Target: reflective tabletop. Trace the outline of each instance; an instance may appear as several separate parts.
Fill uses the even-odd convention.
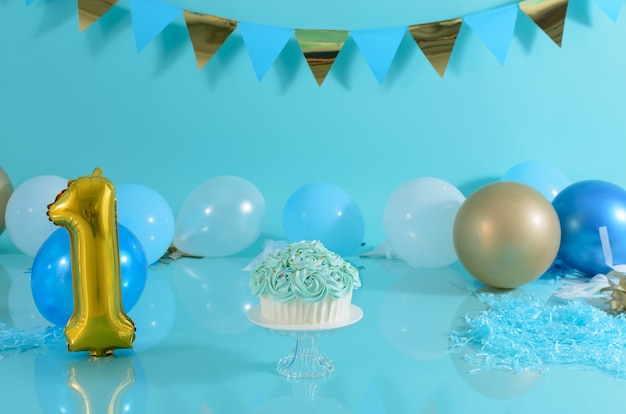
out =
[[[199,259],[183,258],[170,263],[150,266],[146,287],[136,306],[128,312],[138,331],[133,350],[115,350],[113,357],[89,357],[86,352],[69,353],[59,329],[53,329],[44,344],[21,350],[6,350],[0,354],[0,400],[3,412],[46,413],[474,413],[610,412],[618,409],[626,381],[589,367],[551,366],[545,373],[492,370],[477,371],[459,353],[449,352],[449,332],[463,323],[463,316],[484,306],[472,293],[484,288],[458,264],[438,269],[415,269],[396,259],[347,257],[359,270],[363,286],[354,292],[353,304],[363,311],[362,319],[351,325],[335,329],[317,337],[318,351],[334,363],[334,371],[326,377],[310,379],[290,379],[277,374],[277,362],[293,351],[294,338],[250,322],[247,312],[259,303],[248,288],[249,272],[243,270],[253,257],[203,258]],[[22,254],[0,254],[0,321],[9,329],[34,335],[45,331],[49,324],[38,312],[31,294],[29,270],[33,259]],[[555,288],[555,279],[541,278],[518,289],[542,300],[549,300]]]

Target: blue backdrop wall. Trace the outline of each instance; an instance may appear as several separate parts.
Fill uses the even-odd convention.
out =
[[[297,187],[311,181],[326,181],[339,185],[352,195],[363,211],[366,227],[365,242],[371,246],[383,241],[382,214],[386,200],[399,185],[415,177],[436,177],[451,182],[467,195],[483,184],[496,179],[510,167],[525,160],[545,160],[560,168],[574,181],[595,177],[626,186],[622,163],[626,145],[623,132],[626,125],[626,23],[623,13],[614,23],[590,0],[570,1],[561,49],[527,17],[520,13],[505,64],[501,65],[474,31],[463,25],[445,76],[441,79],[407,33],[385,80],[380,86],[353,40],[349,38],[322,87],[317,85],[293,37],[262,81],[258,82],[240,34],[237,29],[203,70],[197,71],[194,53],[181,15],[140,53],[136,51],[128,0],[123,0],[85,31],[79,32],[75,0],[37,0],[27,7],[22,0],[0,0],[0,166],[8,173],[15,187],[33,176],[51,174],[72,178],[89,173],[98,165],[116,183],[141,183],[160,191],[177,214],[187,195],[206,179],[221,175],[237,175],[254,182],[266,199],[267,217],[262,238],[285,238],[281,220],[284,203]],[[264,24],[303,28],[358,29],[417,24],[467,15],[514,2],[506,1],[367,1],[259,2],[231,1],[171,3],[227,18]],[[14,251],[5,231],[0,238],[3,251]]]

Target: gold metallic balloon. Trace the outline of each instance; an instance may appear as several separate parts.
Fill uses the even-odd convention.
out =
[[[470,274],[487,285],[499,288],[513,288],[530,282],[541,276],[552,264],[557,254],[560,244],[561,229],[558,217],[552,205],[540,192],[524,184],[513,182],[498,182],[482,187],[469,196],[461,206],[456,216],[453,229],[453,240],[455,249],[460,261]]]
[[[117,348],[131,348],[135,337],[135,328],[133,322],[124,312],[122,306],[115,191],[112,183],[102,175],[102,171],[96,167],[92,176],[85,176],[69,182],[68,188],[60,193],[54,202],[48,206],[48,216],[54,223],[67,229],[70,234],[70,248],[74,294],[74,311],[65,329],[65,334],[69,351],[88,351],[93,356],[109,355]]]
[[[5,171],[0,167],[0,235],[5,229],[5,215],[6,207],[10,197],[13,192],[13,187],[9,178]]]

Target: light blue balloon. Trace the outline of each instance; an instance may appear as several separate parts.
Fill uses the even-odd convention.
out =
[[[173,213],[168,203],[163,196],[150,187],[138,184],[121,184],[116,186],[117,207],[118,223],[126,227],[137,237],[145,252],[148,264],[153,264],[159,260],[171,245],[175,229],[175,221]]]
[[[571,183],[570,179],[560,170],[556,167],[548,163],[540,161],[526,161],[513,166],[502,175],[501,181],[510,181],[517,182],[528,185],[538,191],[551,202],[557,194]]]
[[[70,245],[69,233],[65,228],[59,228],[43,244],[34,258],[31,276],[31,289],[36,307],[46,320],[60,326],[65,326],[71,317],[74,307]],[[125,227],[119,226],[118,233],[120,261],[120,270],[123,308],[127,312],[134,307],[142,293],[146,284],[147,270],[147,264],[145,254],[137,238]]]
[[[290,242],[296,242],[304,240],[319,240],[328,249],[343,256],[353,253],[361,244],[364,238],[364,221],[360,209],[357,204],[349,194],[341,188],[332,184],[320,182],[314,182],[299,187],[289,198],[283,210],[283,227]]]
[[[137,330],[138,334],[133,344],[133,348],[137,351],[142,351],[154,347],[164,339],[170,332],[174,324],[176,309],[176,299],[168,280],[158,272],[163,267],[152,267],[148,269],[148,276],[144,290],[137,303],[128,314],[133,321]]]

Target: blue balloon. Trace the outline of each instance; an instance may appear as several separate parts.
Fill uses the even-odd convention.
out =
[[[501,181],[511,181],[525,184],[535,189],[545,196],[549,201],[553,201],[554,197],[567,186],[571,184],[570,179],[560,170],[554,166],[548,163],[539,161],[526,161],[513,166],[502,175]]]
[[[35,305],[44,318],[56,325],[65,326],[73,313],[74,305],[69,233],[65,228],[59,228],[43,244],[34,258],[31,276],[31,288]],[[120,265],[123,309],[127,312],[136,304],[144,289],[147,275],[147,263],[145,254],[141,245],[135,236],[125,226],[118,226],[118,240],[120,255]]]
[[[611,270],[606,263],[601,244],[599,232],[600,227],[607,227],[614,264],[626,264],[626,190],[614,184],[599,180],[587,180],[572,184],[561,191],[555,198],[552,203],[558,215],[561,226],[561,243],[558,257],[566,264],[588,275],[595,275],[599,273],[606,273]]]
[[[128,228],[139,240],[145,252],[149,264],[153,264],[159,260],[171,245],[175,229],[175,221],[173,213],[165,198],[156,191],[146,186],[138,184],[121,184],[116,186],[117,210],[118,223]]]
[[[353,253],[363,241],[364,235],[364,221],[359,207],[348,193],[336,185],[325,183],[315,182],[299,187],[289,198],[283,210],[283,226],[289,241],[294,242],[305,240],[319,240],[328,249],[343,256]]]

